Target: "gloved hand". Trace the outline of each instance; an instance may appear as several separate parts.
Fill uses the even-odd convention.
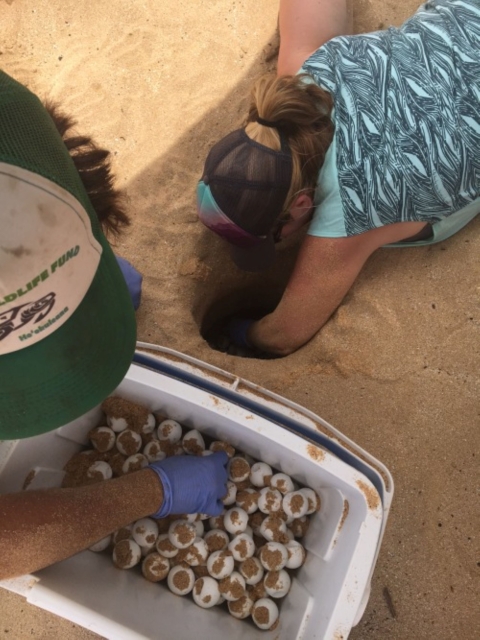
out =
[[[231,342],[238,347],[250,349],[254,346],[248,341],[247,334],[250,327],[255,321],[253,319],[235,318],[236,317],[231,318],[226,326],[226,333]]]
[[[133,305],[135,310],[137,310],[141,301],[142,275],[134,268],[132,264],[125,259],[115,255],[118,265],[121,270],[127,285]]]
[[[227,482],[228,476],[226,468],[228,457],[224,451],[207,456],[193,456],[189,455],[173,456],[151,464],[147,466],[157,474],[162,484],[164,497],[160,509],[151,516],[155,518],[163,518],[171,514],[203,513],[212,516],[216,516],[222,513],[224,506],[221,500],[227,494]]]

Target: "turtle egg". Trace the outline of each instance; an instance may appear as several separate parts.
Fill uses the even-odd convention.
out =
[[[93,447],[100,452],[106,452],[110,450],[114,447],[115,443],[115,432],[110,428],[106,426],[102,426],[91,430],[89,437]]]
[[[205,534],[204,539],[207,545],[209,553],[213,553],[214,551],[218,551],[223,550],[227,548],[230,541],[228,534],[225,531],[217,529],[212,529]]]
[[[227,492],[226,496],[222,499],[223,504],[227,506],[234,504],[236,501],[237,492],[237,488],[236,486],[232,481],[228,480],[227,483]]]
[[[226,531],[232,534],[236,535],[245,531],[245,530],[248,525],[248,514],[242,509],[238,507],[234,507],[226,512],[224,516],[224,524]]]
[[[278,571],[286,566],[288,558],[288,552],[284,544],[276,542],[267,542],[260,550],[259,555],[259,559],[263,567],[268,571]]]
[[[193,543],[196,537],[196,530],[195,525],[184,520],[175,520],[169,527],[168,534],[170,542],[179,549],[185,549]]]
[[[279,615],[278,608],[274,601],[268,598],[261,598],[254,603],[252,610],[252,618],[257,627],[263,630],[268,630],[277,622]]]
[[[182,440],[182,445],[185,452],[190,455],[201,455],[205,448],[205,443],[203,437],[198,430],[193,429],[187,432]]]
[[[176,595],[185,595],[192,591],[195,580],[195,576],[192,569],[188,567],[188,568],[181,565],[175,565],[170,571],[168,575],[167,582],[169,589]]]
[[[157,429],[157,436],[160,441],[167,441],[171,443],[176,443],[180,441],[182,436],[182,428],[180,424],[174,420],[168,419],[161,422]]]
[[[112,540],[112,536],[108,535],[89,547],[89,550],[96,552],[101,552],[108,548]]]
[[[230,480],[237,483],[249,479],[250,471],[250,466],[246,459],[240,456],[236,456],[231,458],[227,465],[228,475]]]
[[[240,562],[248,558],[253,556],[255,551],[255,545],[253,539],[248,534],[242,533],[233,538],[233,540],[229,543],[228,548],[232,554],[234,560]]]
[[[286,548],[288,553],[288,558],[287,562],[285,566],[289,569],[296,569],[300,567],[305,561],[306,553],[304,548],[298,541],[292,540],[286,544]]]
[[[303,517],[306,513],[308,509],[308,500],[306,496],[300,491],[295,491],[286,494],[283,498],[282,507],[287,516],[292,516],[297,519]]]
[[[128,424],[126,419],[124,418],[107,417],[107,423],[111,428],[113,431],[117,433],[122,431],[128,428]]]
[[[239,566],[239,570],[242,576],[245,578],[246,584],[250,585],[254,585],[260,582],[264,575],[264,569],[259,559],[255,557],[251,557],[243,561]]]
[[[146,435],[152,433],[154,433],[153,432],[155,428],[155,416],[149,412],[146,422],[142,425],[140,429],[141,433]]]
[[[89,478],[97,480],[107,480],[112,478],[113,473],[112,469],[109,464],[103,461],[96,461],[88,468],[87,475]]]
[[[133,539],[142,547],[153,546],[157,540],[158,534],[158,525],[152,518],[142,518],[135,522],[133,526],[132,535]]]
[[[207,560],[207,569],[212,578],[221,579],[228,577],[232,572],[234,568],[234,559],[230,552],[224,550],[220,550],[212,553]]]
[[[232,616],[239,619],[244,619],[248,617],[251,613],[254,603],[248,594],[246,594],[239,599],[235,601],[228,601],[228,607],[229,611]]]
[[[221,580],[219,584],[219,589],[221,593],[227,601],[234,601],[240,599],[245,593],[245,587],[246,585],[245,580],[241,574],[234,570],[229,576]]]
[[[159,553],[164,557],[168,558],[172,558],[177,555],[179,550],[170,540],[168,533],[164,533],[159,535],[156,542],[156,548]]]
[[[310,515],[317,511],[319,511],[321,503],[320,498],[317,493],[313,490],[309,488],[303,488],[299,490],[307,499],[308,503],[308,507],[305,515]]]
[[[142,440],[141,435],[130,429],[126,429],[120,433],[117,437],[116,442],[116,446],[119,452],[126,456],[130,456],[134,454],[139,452],[142,446]]]
[[[259,528],[260,534],[268,541],[273,541],[280,542],[284,541],[287,533],[287,525],[282,519],[277,516],[267,516],[262,522]]]
[[[201,565],[205,563],[209,554],[207,544],[203,538],[197,537],[193,543],[187,548],[184,556],[184,560],[188,565],[193,566],[197,566]]]
[[[282,494],[277,490],[266,487],[260,490],[260,495],[258,501],[258,507],[260,511],[267,514],[271,514],[279,511],[282,505]]]
[[[166,456],[166,453],[162,450],[161,446],[160,441],[156,440],[152,440],[146,444],[143,450],[143,453],[147,459],[149,463],[163,460]]]
[[[142,575],[148,580],[152,582],[158,582],[166,578],[170,569],[170,561],[166,558],[157,553],[149,553],[144,559],[142,563]]]
[[[132,472],[137,471],[148,466],[148,460],[144,455],[140,453],[136,453],[136,454],[129,456],[124,462],[122,466],[122,471],[126,474]]]
[[[271,571],[266,574],[264,581],[265,590],[269,596],[276,598],[281,598],[285,596],[290,589],[291,583],[291,578],[287,571],[283,569],[279,571]]]
[[[197,605],[203,608],[209,608],[217,605],[220,599],[220,593],[217,581],[211,577],[204,577],[196,580],[193,589],[193,599]]]
[[[113,552],[113,562],[118,568],[125,569],[129,569],[138,564],[141,558],[141,550],[139,545],[133,540],[122,540],[115,545]]]
[[[290,492],[294,491],[294,484],[290,476],[286,474],[282,473],[278,473],[273,475],[270,482],[270,486],[276,489],[284,495]]]
[[[263,462],[257,462],[252,465],[250,473],[250,480],[253,485],[257,487],[262,488],[270,484],[270,480],[272,476],[272,468],[267,464]]]

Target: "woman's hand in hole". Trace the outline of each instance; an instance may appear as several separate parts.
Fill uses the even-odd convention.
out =
[[[274,358],[278,356],[260,350],[248,340],[248,330],[255,320],[243,318],[234,317],[227,318],[223,326],[220,330],[214,341],[213,347],[218,350],[234,356],[249,358],[266,359]]]

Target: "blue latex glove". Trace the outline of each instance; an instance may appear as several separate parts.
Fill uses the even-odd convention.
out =
[[[164,496],[162,505],[156,513],[151,515],[155,518],[163,518],[171,514],[178,514],[201,513],[216,516],[222,513],[224,506],[221,500],[227,494],[227,482],[228,476],[226,468],[228,457],[224,451],[207,456],[192,456],[188,455],[174,456],[165,459],[148,465],[158,476],[162,484]]]
[[[238,347],[247,348],[253,348],[253,345],[248,341],[247,334],[249,327],[255,322],[253,319],[231,318],[226,327],[226,332],[232,343]]]
[[[135,311],[140,306],[141,298],[141,292],[143,276],[134,268],[132,264],[125,259],[115,255],[118,265],[121,270],[127,285]]]

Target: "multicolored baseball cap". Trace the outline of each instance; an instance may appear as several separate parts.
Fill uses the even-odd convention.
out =
[[[260,271],[269,267],[275,259],[274,224],[282,213],[290,187],[292,176],[292,156],[287,144],[281,135],[281,151],[276,151],[251,139],[243,128],[231,133],[214,145],[207,157],[202,177],[197,186],[197,207],[199,217],[203,224],[229,243],[232,259],[239,268],[248,271]]]
[[[52,120],[37,97],[16,81],[0,71],[0,439],[16,439],[39,434],[70,422],[101,402],[122,380],[131,362],[135,347],[136,329],[134,311],[127,287],[114,255],[100,228],[96,215],[71,158]]]

